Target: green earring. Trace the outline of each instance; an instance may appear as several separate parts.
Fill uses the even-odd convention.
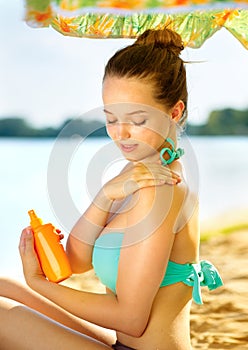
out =
[[[172,139],[171,138],[167,138],[166,140],[172,147],[172,149],[164,147],[160,152],[160,159],[162,163],[162,165],[166,165],[171,164],[174,160],[179,158],[184,154],[184,150],[180,148],[179,147],[176,151],[175,149],[175,145]],[[163,156],[166,152],[169,154],[170,158],[167,160],[164,159]]]

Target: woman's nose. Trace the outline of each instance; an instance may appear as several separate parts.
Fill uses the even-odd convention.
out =
[[[120,124],[119,122],[117,126],[116,133],[117,139],[122,140],[120,139],[125,139],[130,138],[131,135],[130,130],[130,124],[128,123],[120,122]]]

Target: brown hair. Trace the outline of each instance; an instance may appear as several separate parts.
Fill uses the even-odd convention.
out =
[[[180,99],[185,103],[185,111],[180,121],[180,125],[184,124],[187,114],[187,101],[188,97],[186,79],[186,71],[184,65],[184,61],[179,57],[180,53],[184,48],[180,35],[173,31],[167,28],[162,30],[148,30],[138,37],[135,43],[116,52],[108,62],[105,68],[104,79],[108,76],[143,79],[152,82],[155,89],[154,98],[161,103],[162,102],[166,108],[172,108]]]

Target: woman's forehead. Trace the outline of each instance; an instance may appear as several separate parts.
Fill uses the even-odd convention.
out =
[[[140,116],[163,119],[166,117],[168,117],[165,112],[153,107],[149,105],[137,103],[114,103],[110,104],[105,104],[103,109],[106,114],[108,115],[112,115],[126,117],[133,117]]]
[[[109,77],[104,80],[102,88],[103,101],[106,103],[129,102],[153,105],[152,104],[156,103],[154,97],[154,91],[151,84],[142,80],[136,79],[123,78]]]
[[[133,106],[139,110],[144,110],[150,113],[152,108],[156,109],[163,113],[168,113],[168,111],[163,104],[154,97],[154,90],[151,82],[146,81],[142,79],[109,77],[106,77],[103,83],[102,94],[104,106],[111,104],[117,104],[122,103],[122,109],[127,109],[126,113],[136,112],[133,110]],[[139,105],[141,106],[134,106]]]

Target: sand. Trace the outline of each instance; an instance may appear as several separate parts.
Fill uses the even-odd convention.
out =
[[[211,261],[218,269],[224,282],[224,286],[214,291],[209,291],[207,287],[202,288],[203,305],[192,304],[191,325],[191,333],[193,349],[216,349],[220,350],[225,349],[232,349],[243,350],[248,349],[248,281],[247,276],[248,254],[248,230],[244,230],[223,235],[218,235],[201,244],[201,259],[205,259]],[[72,287],[94,291],[103,291],[103,287],[91,272],[87,272],[79,286],[79,281],[78,277],[72,277],[69,282]]]
[[[248,250],[248,230],[239,231],[231,234],[214,237],[208,241],[201,244],[201,258],[211,261],[218,269],[224,282],[224,286],[214,291],[209,292],[206,287],[202,289],[202,293],[204,305],[200,306],[192,304],[191,326],[192,344],[194,349],[216,349],[220,350],[225,349],[234,349],[241,350],[248,349],[248,280],[247,276]]]

